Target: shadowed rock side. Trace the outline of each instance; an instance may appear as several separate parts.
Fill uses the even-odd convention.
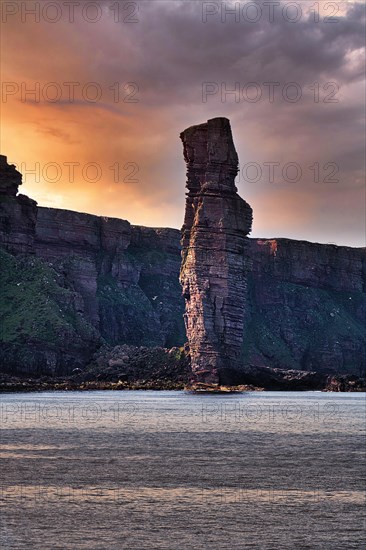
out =
[[[187,193],[184,225],[182,229],[182,262],[180,278],[185,300],[185,324],[190,349],[193,378],[192,382],[202,382],[212,384],[226,384],[230,371],[240,369],[244,326],[246,296],[245,249],[252,222],[252,211],[249,205],[239,197],[234,181],[238,171],[238,158],[233,142],[229,120],[225,118],[214,118],[205,123],[187,128],[181,135],[187,167]]]
[[[246,326],[246,339],[243,345],[243,363],[247,365],[333,373],[355,374],[362,377],[366,370],[366,249],[314,243],[287,239],[250,239],[249,256],[251,265],[248,277],[248,301],[250,305],[247,311]]]
[[[8,251],[19,253],[33,253],[33,248],[37,214],[37,202],[24,195],[18,194],[18,188],[22,183],[22,174],[16,170],[15,165],[8,165],[6,156],[0,155],[0,244],[6,247]]]

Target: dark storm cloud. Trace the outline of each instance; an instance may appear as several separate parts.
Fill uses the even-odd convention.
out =
[[[170,2],[141,2],[139,29],[135,38],[138,45],[131,60],[131,69],[138,77],[142,85],[146,85],[146,93],[150,100],[174,103],[182,96],[191,97],[192,87],[207,79],[229,83],[241,80],[245,82],[270,80],[282,82],[295,81],[301,84],[321,79],[333,79],[340,83],[358,80],[362,75],[363,59],[350,61],[347,56],[364,46],[364,6],[360,4],[351,5],[345,16],[340,17],[337,23],[314,23],[309,14],[296,23],[291,23],[278,16],[272,24],[265,18],[256,23],[238,22],[229,17],[222,23],[219,16],[202,23],[202,2],[190,2],[174,3],[174,10]],[[127,32],[132,41],[136,29],[128,28]]]
[[[282,187],[264,183],[253,184],[240,180],[239,191],[254,206],[254,235],[282,236],[365,245],[365,204],[362,183],[364,167],[364,41],[365,7],[361,2],[338,2],[337,22],[324,23],[326,3],[318,3],[322,10],[317,24],[309,8],[317,3],[298,0],[303,16],[294,24],[282,16],[283,1],[272,23],[264,0],[256,3],[264,10],[261,19],[254,23],[228,16],[223,23],[220,13],[207,17],[206,24],[202,17],[203,1],[146,0],[138,3],[138,23],[115,23],[109,4],[102,2],[104,17],[94,25],[77,18],[74,23],[26,25],[7,25],[9,78],[61,82],[69,81],[98,82],[103,92],[101,101],[91,105],[78,96],[71,106],[64,99],[47,107],[26,103],[13,114],[13,121],[22,128],[45,126],[46,137],[53,135],[47,128],[56,128],[54,149],[60,162],[80,157],[86,162],[96,160],[110,167],[116,161],[137,163],[140,169],[138,185],[110,185],[106,195],[104,182],[91,186],[79,181],[78,187],[57,189],[64,199],[64,206],[128,218],[134,223],[180,227],[183,218],[185,169],[178,135],[185,127],[218,116],[230,117],[241,166],[248,162],[298,162],[305,176],[295,185],[283,184],[281,173],[278,179]],[[339,183],[320,186],[313,183],[308,167],[317,162],[322,166],[334,161],[339,167]],[[111,84],[133,82],[138,88],[138,102],[114,101]],[[257,83],[261,96],[257,102],[251,102],[242,92],[247,83]],[[52,151],[52,142],[39,144],[39,154],[29,131],[32,157]],[[218,89],[203,102],[202,91],[206,81]],[[237,82],[240,88],[239,101],[232,95],[221,96],[221,89],[232,90]],[[295,83],[302,94],[296,103],[291,101],[295,88],[286,89],[287,83]],[[273,102],[269,102],[268,82],[277,83]],[[56,148],[62,135],[65,139],[65,150]],[[212,4],[221,9],[222,1]],[[49,194],[55,190],[49,185]]]

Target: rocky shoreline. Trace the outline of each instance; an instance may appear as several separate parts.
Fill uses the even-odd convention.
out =
[[[101,348],[93,357],[91,362],[84,369],[75,368],[70,376],[42,376],[38,377],[20,376],[15,376],[10,373],[0,373],[0,392],[60,391],[120,390],[172,390],[183,389],[187,383],[189,371],[189,355],[185,347],[167,349],[158,347],[152,348],[123,345],[112,348],[106,346]]]
[[[51,380],[9,377],[0,379],[0,393],[19,393],[38,392],[61,391],[77,391],[108,390],[112,391],[131,390],[180,390],[184,389],[184,384],[170,381],[147,381],[143,380],[130,383],[121,381],[117,382],[103,382],[98,380],[86,382],[77,382],[71,379],[51,379]]]
[[[11,377],[7,378],[2,377],[0,381],[0,393],[58,392],[63,391],[71,392],[78,391],[144,391],[148,390],[159,391],[170,391],[187,390],[197,394],[202,392],[189,387],[182,383],[165,380],[158,381],[146,380],[131,382],[108,382],[94,381],[77,383],[73,380],[65,379],[59,379],[49,380]],[[247,385],[231,386],[219,391],[207,390],[203,393],[236,393],[254,391],[311,391],[334,392],[366,392],[366,380],[361,380],[353,381],[339,380],[346,377],[333,378],[327,383],[325,387],[318,390],[298,387],[291,389],[287,387],[274,389]]]
[[[116,391],[149,390],[161,391],[168,390],[185,390],[209,393],[218,393],[248,391],[324,391],[333,392],[366,391],[366,379],[354,375],[326,374],[310,371],[290,370],[251,366],[241,373],[233,385],[228,386],[210,385],[203,387],[190,386],[190,359],[188,346],[168,349],[156,347],[152,348],[123,345],[112,348],[106,346],[97,352],[90,363],[83,369],[76,368],[71,375],[59,377],[45,376],[34,377],[14,375],[10,373],[0,373],[0,393],[66,391],[91,391],[96,390]]]

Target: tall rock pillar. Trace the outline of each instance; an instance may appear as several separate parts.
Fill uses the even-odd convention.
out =
[[[235,180],[238,170],[238,157],[234,146],[229,119],[223,118],[214,118],[203,124],[190,127],[181,133],[187,170],[187,190],[185,217],[182,233],[182,262],[180,278],[185,300],[185,320],[187,336],[190,348],[193,383],[224,384],[230,383],[230,373],[239,368],[244,329],[246,282],[244,263],[247,239],[252,223],[252,209],[237,193]]]

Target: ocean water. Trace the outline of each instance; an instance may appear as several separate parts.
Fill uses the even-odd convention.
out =
[[[0,546],[4,549],[170,549],[344,550],[365,548],[364,514],[365,496],[365,393],[334,394],[313,392],[253,392],[229,395],[194,395],[179,391],[125,391],[121,392],[68,392],[1,395],[1,527]]]

